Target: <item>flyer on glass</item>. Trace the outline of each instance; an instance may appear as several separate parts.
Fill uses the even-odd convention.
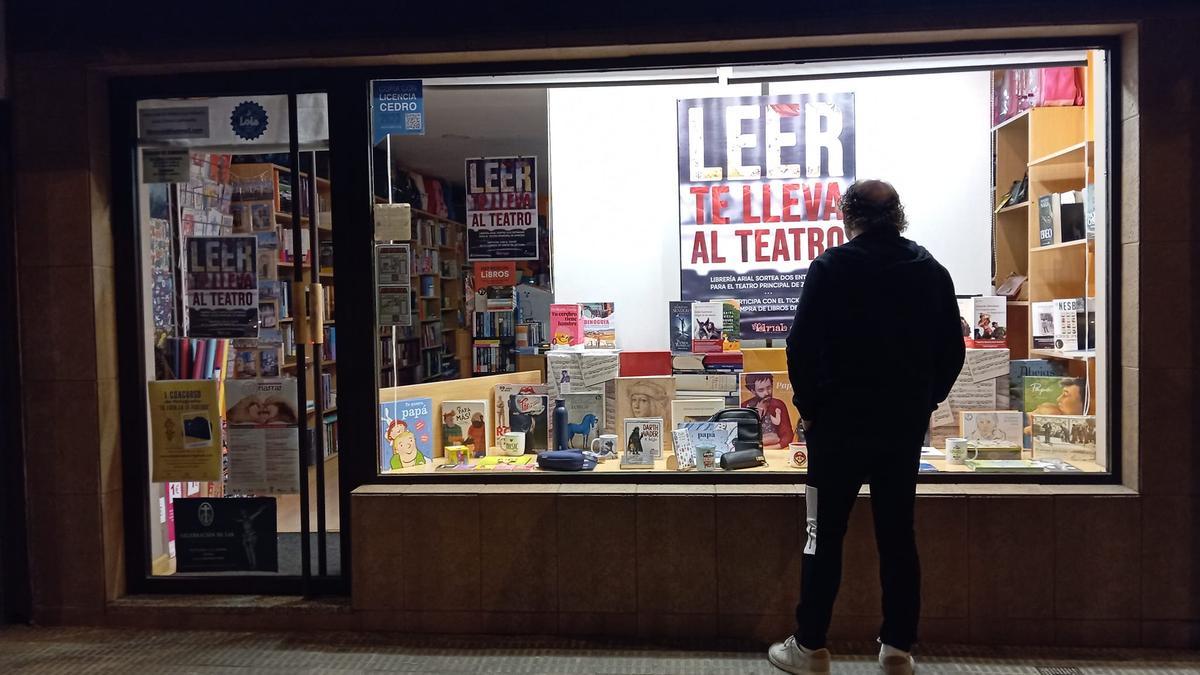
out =
[[[218,382],[214,380],[165,380],[148,382],[148,388],[152,433],[152,482],[183,481],[215,481],[221,479],[221,424],[218,400]]]
[[[537,165],[535,157],[516,156],[466,159],[465,166],[468,261],[491,260],[538,260]]]
[[[186,275],[185,295],[187,326],[186,335],[195,338],[259,338],[259,306],[256,259],[257,238],[252,234],[212,237],[187,237],[185,245]]]
[[[681,299],[688,302],[734,298],[741,301],[740,334],[745,339],[781,337],[789,330],[810,263],[827,249],[846,241],[839,204],[841,196],[856,177],[855,99],[853,92],[679,100],[677,106],[679,205],[681,256]]]
[[[261,494],[277,494],[296,493],[299,488],[299,436],[298,427],[301,415],[297,409],[297,386],[295,378],[273,378],[267,379],[226,380],[226,393],[229,471],[227,485],[231,492]]]

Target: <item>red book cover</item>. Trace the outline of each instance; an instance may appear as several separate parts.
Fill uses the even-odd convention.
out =
[[[672,372],[672,366],[671,353],[667,351],[621,351],[620,356],[620,377],[652,376],[670,376]]]
[[[177,374],[178,379],[191,379],[191,373],[192,359],[191,348],[192,340],[185,338],[179,340],[180,356],[180,368]]]
[[[193,362],[191,372],[192,379],[204,379],[205,375],[205,368],[207,363],[206,356],[207,340],[196,340],[195,351],[193,358]]]

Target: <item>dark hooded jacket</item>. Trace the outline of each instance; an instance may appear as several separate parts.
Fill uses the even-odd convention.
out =
[[[818,424],[828,418],[859,423],[855,427],[868,434],[878,433],[870,422],[921,423],[948,394],[963,365],[965,350],[953,282],[947,270],[925,249],[892,230],[865,232],[844,244],[827,250],[810,265],[787,342],[787,361],[796,406],[802,417]]]

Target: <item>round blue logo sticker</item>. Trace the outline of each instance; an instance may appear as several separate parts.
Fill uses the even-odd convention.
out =
[[[251,101],[244,101],[234,108],[231,115],[231,127],[234,134],[243,139],[248,141],[257,139],[264,134],[268,125],[268,116],[266,110],[258,103]]]

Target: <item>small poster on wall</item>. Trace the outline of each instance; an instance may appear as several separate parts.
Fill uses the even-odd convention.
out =
[[[177,571],[181,573],[208,572],[278,572],[276,500],[269,497],[229,497],[225,498],[178,498],[173,500],[176,561]]]
[[[152,433],[152,482],[183,481],[215,481],[221,479],[221,427],[218,400],[218,382],[214,380],[168,380],[148,382],[148,388]]]
[[[465,165],[468,260],[538,260],[538,219],[536,158],[519,156],[467,159]]]
[[[213,237],[188,237],[185,244],[186,266],[186,336],[196,338],[259,338],[259,304],[257,276],[257,238],[251,234]]]

